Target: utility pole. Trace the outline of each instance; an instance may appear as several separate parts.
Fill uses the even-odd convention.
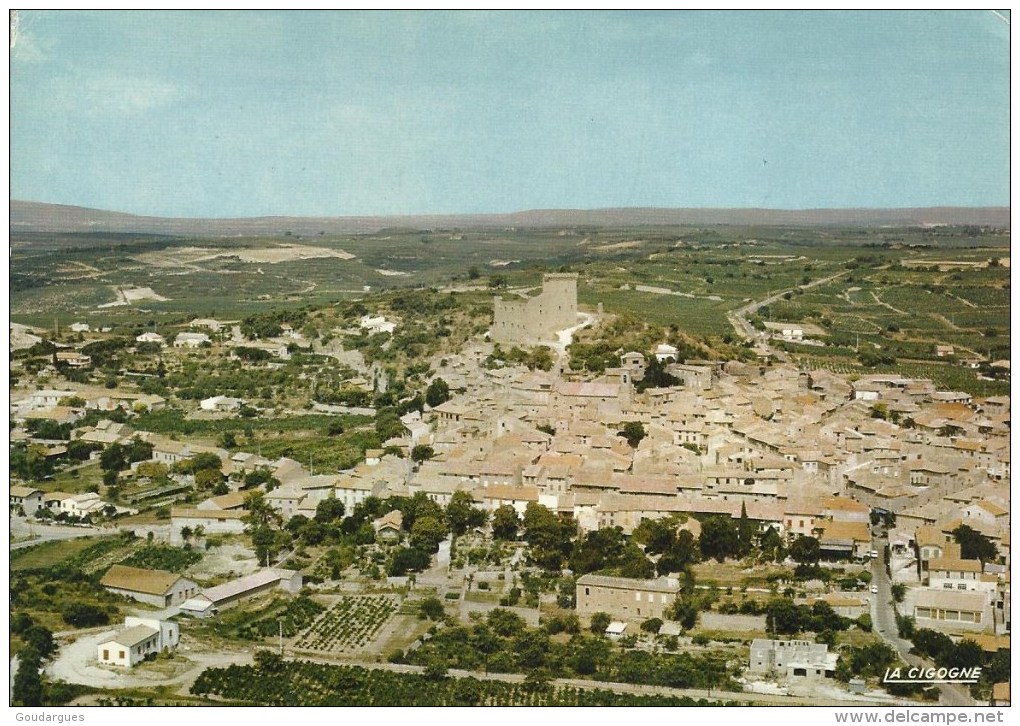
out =
[[[282,658],[284,654],[282,621],[282,618],[278,618],[279,632],[279,639],[280,657]]]

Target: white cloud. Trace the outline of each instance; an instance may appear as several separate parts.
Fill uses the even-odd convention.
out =
[[[180,101],[185,95],[182,88],[176,84],[154,77],[108,74],[87,77],[67,76],[54,80],[52,87],[54,104],[66,110],[91,116],[103,116],[112,114],[135,115],[170,106]]]

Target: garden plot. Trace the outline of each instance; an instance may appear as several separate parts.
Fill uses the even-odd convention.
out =
[[[398,603],[397,598],[388,596],[358,595],[343,597],[312,624],[294,644],[296,648],[324,652],[340,652],[357,650],[373,640],[380,630],[397,610]]]

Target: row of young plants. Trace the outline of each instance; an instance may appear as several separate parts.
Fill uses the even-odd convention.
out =
[[[278,635],[281,631],[285,637],[293,637],[310,625],[318,615],[326,610],[323,606],[306,595],[302,595],[290,601],[276,599],[260,613],[261,617],[242,624],[236,630],[238,637],[249,640],[258,640],[266,637]]]
[[[398,673],[352,666],[327,665],[302,661],[284,661],[273,654],[259,654],[255,665],[205,670],[196,681],[190,692],[200,696],[213,695],[244,705],[351,707],[356,706],[633,706],[678,706],[709,705],[703,701],[677,696],[622,694],[600,689],[592,690],[552,686],[540,683],[511,683],[470,678],[447,678],[439,674]]]
[[[120,562],[120,564],[145,569],[153,569],[174,572],[181,572],[189,566],[202,560],[202,554],[196,550],[160,545],[147,545]]]
[[[315,621],[296,643],[297,648],[329,652],[351,650],[362,646],[371,640],[397,609],[397,603],[393,598],[386,596],[344,596],[341,600]]]

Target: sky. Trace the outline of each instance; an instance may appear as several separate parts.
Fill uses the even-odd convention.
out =
[[[401,12],[21,11],[11,59],[11,197],[157,216],[218,217],[269,215],[323,216],[508,212],[530,209],[632,207],[754,207],[787,209],[859,207],[984,206],[1009,205],[1009,16],[988,11],[824,12]]]

